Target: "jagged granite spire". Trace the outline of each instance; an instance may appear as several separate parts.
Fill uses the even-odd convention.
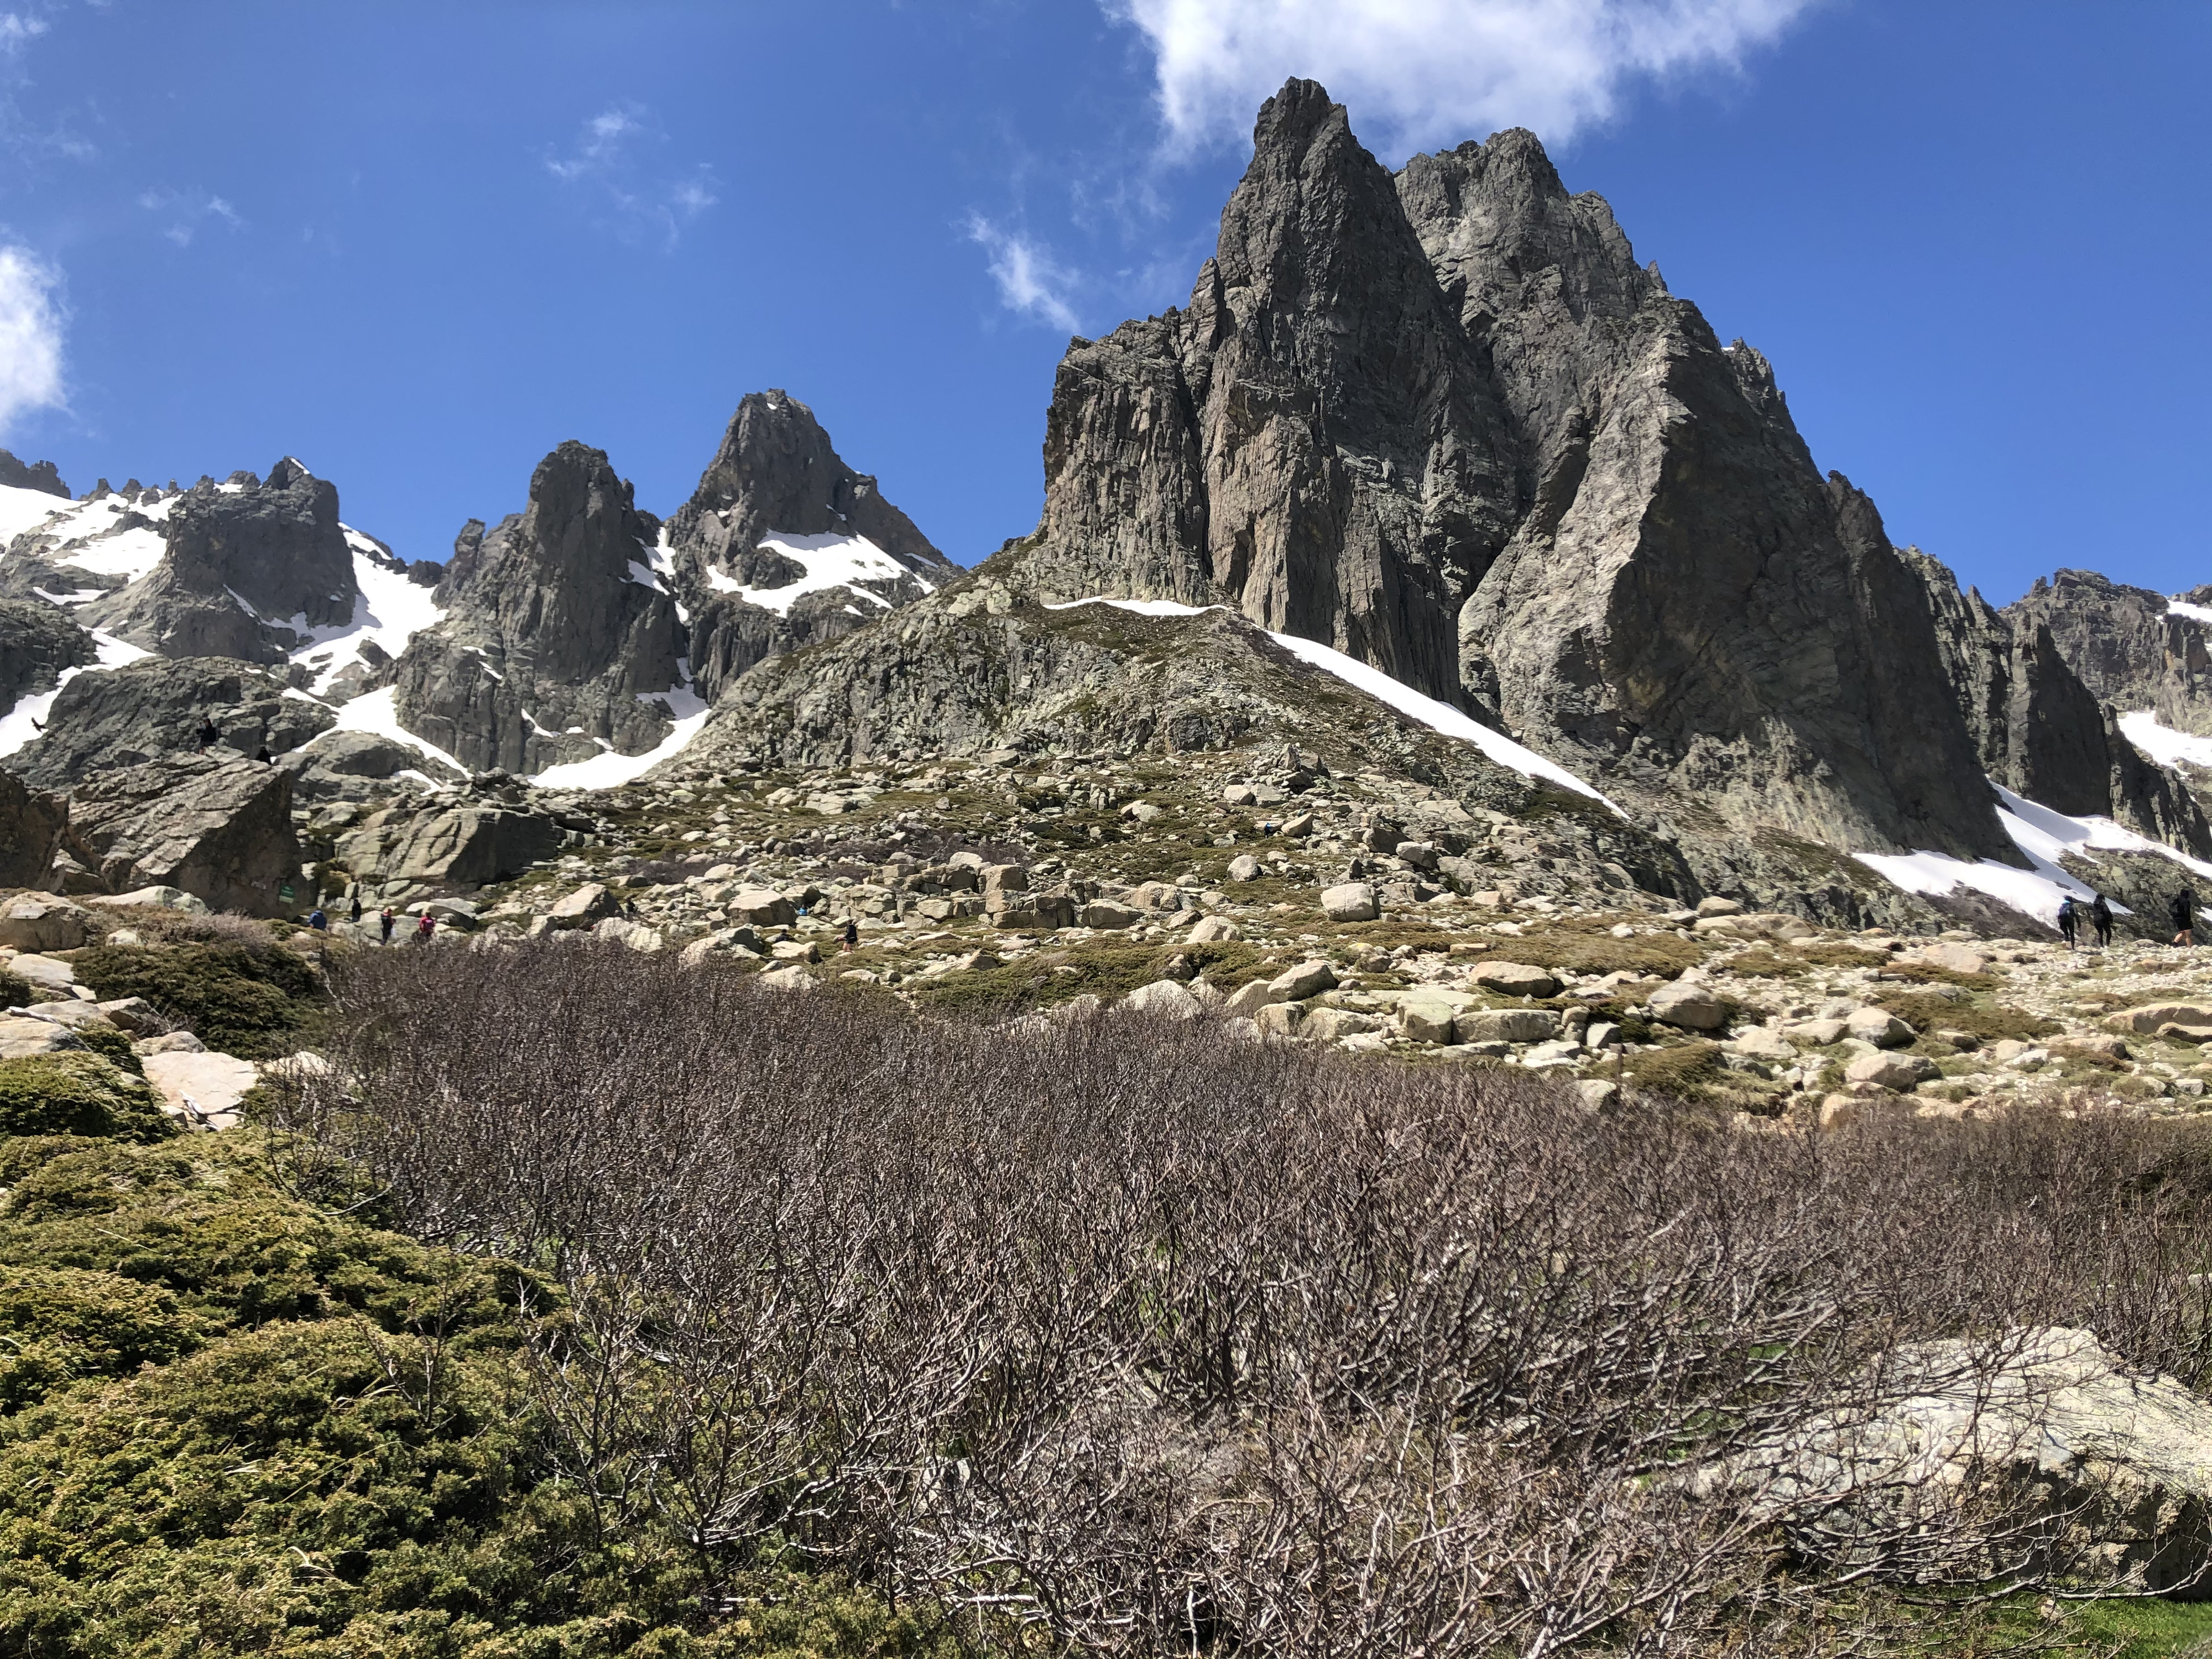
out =
[[[573,441],[559,445],[533,471],[526,511],[507,517],[488,532],[472,520],[434,593],[446,617],[412,639],[394,668],[395,709],[402,726],[474,769],[528,772],[601,753],[603,744],[627,755],[651,750],[667,732],[670,722],[651,697],[684,687],[678,663],[684,646],[673,599],[659,586],[649,563],[658,522],[635,510],[631,485],[617,474],[605,453]]]
[[[1601,198],[1568,194],[1534,137],[1519,131],[1413,161],[1394,178],[1359,146],[1321,87],[1293,80],[1260,112],[1252,163],[1225,210],[1216,256],[1201,270],[1190,307],[1070,345],[1047,422],[1045,517],[1024,562],[1042,599],[1109,593],[1230,604],[1267,627],[1322,641],[1510,728],[1588,771],[1697,799],[1740,830],[1778,830],[1859,849],[1915,847],[2010,859],[1917,591],[1857,493],[1816,469],[1763,357],[1721,345],[1698,311],[1642,267]]]

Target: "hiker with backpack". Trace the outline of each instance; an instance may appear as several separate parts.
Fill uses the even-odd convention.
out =
[[[2094,902],[2091,908],[2091,918],[2100,950],[2109,949],[2114,921],[2113,913],[2106,898],[2100,892],[2094,895]]]
[[[2077,932],[2079,925],[2079,913],[2075,900],[2071,895],[2067,895],[2062,901],[2057,911],[2057,921],[2058,929],[2070,952],[2076,948]]]
[[[2171,915],[2176,931],[2172,942],[2174,945],[2185,947],[2193,944],[2194,908],[2193,892],[2185,887],[2178,891],[2172,902]]]

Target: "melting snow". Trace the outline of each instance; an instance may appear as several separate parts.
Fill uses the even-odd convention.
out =
[[[396,688],[387,687],[352,698],[337,707],[334,730],[360,732],[386,738],[445,763],[464,777],[470,770],[450,754],[403,728],[396,715]]]
[[[868,580],[894,580],[913,574],[863,536],[836,534],[799,535],[770,531],[758,545],[801,564],[805,573],[799,580],[777,587],[746,587],[725,572],[711,568],[705,573],[714,591],[736,593],[749,603],[787,617],[795,600],[807,593]],[[890,601],[856,586],[854,592],[888,610]]]
[[[443,613],[433,600],[433,590],[417,584],[384,561],[367,538],[348,530],[358,592],[349,623],[310,629],[301,614],[288,624],[297,632],[312,636],[313,642],[291,653],[295,663],[319,662],[313,689],[319,694],[327,691],[341,669],[360,659],[362,646],[372,640],[392,658],[400,655],[413,635],[437,622]]]
[[[0,544],[3,544],[27,531],[39,527],[60,513],[76,505],[66,498],[29,489],[0,485]]]
[[[2189,603],[2178,599],[2169,599],[2168,614],[2176,614],[2203,623],[2212,623],[2212,608]]]
[[[1474,745],[1494,763],[1532,778],[1540,778],[1598,801],[1625,817],[1623,810],[1602,793],[1556,763],[1474,720],[1455,708],[1410,689],[1379,670],[1318,642],[1291,635],[1272,633],[1267,636],[1300,659],[1327,672],[1431,729]],[[1089,604],[1103,604],[1135,614],[1158,617],[1196,616],[1213,607],[1194,606],[1170,600],[1098,598],[1049,605],[1049,609],[1062,610]]]
[[[21,698],[0,720],[0,756],[12,755],[35,740],[61,688],[85,669],[72,666],[61,672],[55,686],[47,691]],[[149,652],[96,629],[90,631],[96,647],[96,667],[112,670],[151,655]]]
[[[637,756],[624,756],[610,750],[586,760],[556,765],[535,775],[530,781],[533,787],[595,789],[610,788],[630,782],[651,768],[680,753],[704,726],[710,712],[705,703],[686,687],[665,693],[638,693],[640,701],[666,701],[678,715],[671,733],[653,750]]]
[[[2212,738],[2180,732],[2162,725],[2152,711],[2143,710],[2121,715],[2118,722],[2123,733],[2134,746],[2159,764],[2172,766],[2185,763],[2212,768]]]
[[[2087,899],[2094,890],[2067,873],[2057,861],[2064,853],[2090,849],[2155,854],[2166,857],[2201,877],[2212,878],[2212,866],[2126,829],[2103,817],[2071,817],[2033,802],[1992,783],[2000,801],[1999,822],[2033,867],[2025,870],[1991,860],[1969,861],[1927,850],[1905,854],[1856,854],[1853,856],[1908,892],[1933,896],[1966,886],[2055,927],[2059,903],[2065,896]],[[2114,902],[2115,912],[2127,913]]]

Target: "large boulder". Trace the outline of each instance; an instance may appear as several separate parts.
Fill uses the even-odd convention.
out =
[[[1321,895],[1321,903],[1324,915],[1333,922],[1354,922],[1375,920],[1380,913],[1376,888],[1365,882],[1350,882],[1327,888]]]
[[[404,772],[415,771],[444,784],[465,781],[461,775],[416,747],[382,735],[362,731],[327,731],[279,761],[295,777],[295,795],[302,799],[361,799],[382,792],[379,787]]]
[[[104,774],[79,785],[70,793],[65,839],[69,852],[113,894],[161,884],[183,890],[215,908],[264,916],[282,914],[286,907],[278,890],[296,875],[301,860],[290,815],[290,777],[273,766],[205,756],[181,756]]]
[[[1676,981],[1661,987],[1650,999],[1652,1018],[1664,1024],[1694,1030],[1714,1030],[1727,1024],[1729,1011],[1727,1005],[1708,988],[1701,984]]]
[[[75,949],[85,944],[90,929],[88,915],[79,906],[58,898],[27,896],[0,906],[0,944],[21,951],[38,952]]]
[[[1468,974],[1471,983],[1504,994],[1545,1000],[1557,994],[1560,988],[1557,978],[1547,969],[1508,961],[1487,960],[1476,963]]]
[[[553,818],[535,813],[489,806],[462,806],[402,817],[397,814],[343,837],[336,848],[337,860],[358,877],[388,884],[405,882],[477,887],[517,875],[560,849],[564,832]]]
[[[44,885],[67,818],[67,803],[61,794],[32,789],[12,771],[0,770],[0,888]]]
[[[155,656],[114,669],[80,672],[62,686],[48,712],[43,734],[7,763],[35,787],[68,788],[95,773],[194,750],[202,720],[212,720],[230,755],[252,756],[264,745],[277,755],[298,747],[335,722],[334,712],[311,699],[289,695],[285,678],[246,662],[220,658],[166,659]]]
[[[1849,1560],[1872,1539],[1895,1534],[1902,1504],[1939,1504],[1954,1493],[2013,1500],[2023,1522],[2039,1519],[2058,1559],[2072,1559],[2084,1581],[2116,1581],[2142,1592],[2200,1595],[2206,1561],[2212,1557],[2212,1402],[2171,1376],[2147,1375],[2106,1350],[2090,1330],[2046,1328],[1912,1345],[1893,1353],[1859,1392],[1863,1400],[1696,1476],[1696,1486],[1751,1492],[1802,1552],[1818,1560]]]

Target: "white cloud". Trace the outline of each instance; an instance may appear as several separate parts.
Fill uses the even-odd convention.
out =
[[[222,220],[233,231],[243,228],[245,222],[230,203],[218,195],[200,191],[185,191],[162,188],[144,190],[137,199],[143,210],[168,216],[171,221],[160,233],[180,248],[191,245],[203,220]]]
[[[11,427],[19,416],[35,409],[61,407],[65,402],[63,358],[64,314],[57,296],[61,274],[21,246],[0,246],[0,430]]]
[[[1747,51],[1772,43],[1815,0],[1099,0],[1109,15],[1137,27],[1157,57],[1158,103],[1171,146],[1183,150],[1249,133],[1255,109],[1292,75],[1316,78],[1352,110],[1363,136],[1393,162],[1414,149],[1451,144],[1511,125],[1528,126],[1553,144],[1615,115],[1628,82],[1739,65]]]
[[[0,13],[0,52],[12,54],[21,50],[33,39],[46,32],[49,26],[43,19],[14,12]]]
[[[999,288],[1001,301],[1009,309],[1073,334],[1078,331],[1079,323],[1066,295],[1076,281],[1074,274],[1055,263],[1048,251],[1023,233],[1006,231],[980,214],[970,213],[966,226],[968,239],[988,250],[989,271]]]
[[[644,152],[667,143],[666,136],[643,106],[624,104],[611,106],[583,123],[574,146],[568,155],[546,155],[543,162],[549,174],[565,186],[587,191],[604,222],[625,240],[635,240],[646,230],[656,231],[672,250],[685,229],[708,208],[717,204],[719,183],[710,165],[699,162],[688,173],[657,174],[645,164]]]

